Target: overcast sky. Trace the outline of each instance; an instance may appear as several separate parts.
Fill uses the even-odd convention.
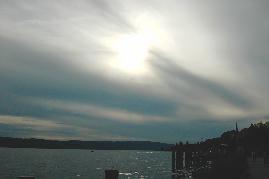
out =
[[[235,1],[207,0],[202,1],[186,0],[165,1],[159,0],[146,1],[142,0],[78,0],[74,1],[56,0],[0,0],[0,136],[31,137],[54,139],[111,140],[149,140],[166,142],[193,141],[219,136],[223,131],[233,129],[237,120],[240,128],[248,126],[251,122],[267,120],[269,115],[269,62],[268,58],[269,54],[269,1],[239,0]]]

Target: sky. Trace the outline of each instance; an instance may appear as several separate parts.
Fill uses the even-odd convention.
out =
[[[219,136],[224,131],[234,129],[236,120],[240,128],[249,126],[251,122],[265,121],[269,119],[269,62],[268,58],[269,54],[269,1],[234,0],[206,0],[201,1],[189,0],[112,0],[78,0],[74,1],[62,0],[0,0],[0,136],[21,137],[27,138],[31,137],[62,140],[146,140],[172,143],[189,140],[193,142]]]

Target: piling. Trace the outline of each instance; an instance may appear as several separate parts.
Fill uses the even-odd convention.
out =
[[[119,173],[119,171],[117,170],[105,170],[105,179],[118,179]]]
[[[176,155],[176,152],[174,151],[172,151],[172,172],[175,172],[176,170],[176,157],[175,159]]]
[[[182,158],[183,156],[182,161],[182,168],[186,168],[186,152],[183,152]]]
[[[180,170],[183,169],[183,152],[181,151],[176,151],[176,170]]]

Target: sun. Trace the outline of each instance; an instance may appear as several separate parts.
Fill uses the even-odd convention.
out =
[[[147,58],[149,52],[150,44],[150,39],[146,36],[139,34],[127,34],[129,35],[124,35],[118,38],[115,44],[115,48],[117,56],[117,59],[114,65],[122,71],[134,74],[140,74],[144,72],[145,70],[145,62]]]

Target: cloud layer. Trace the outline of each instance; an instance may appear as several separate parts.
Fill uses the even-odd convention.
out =
[[[219,135],[223,130],[232,129],[236,120],[243,127],[254,121],[266,119],[268,115],[269,85],[267,78],[269,74],[269,48],[269,26],[267,22],[269,2],[263,1],[205,1],[201,2],[191,1],[109,1],[102,0],[80,1],[22,1],[10,0],[0,2],[0,132],[1,136],[38,137],[64,139],[103,140],[150,140],[170,142],[181,140],[200,140],[202,135],[205,138]],[[115,49],[115,42],[118,38],[132,34],[150,35],[152,40],[146,58],[143,63],[146,72],[142,74],[129,73],[113,66],[118,53]]]

